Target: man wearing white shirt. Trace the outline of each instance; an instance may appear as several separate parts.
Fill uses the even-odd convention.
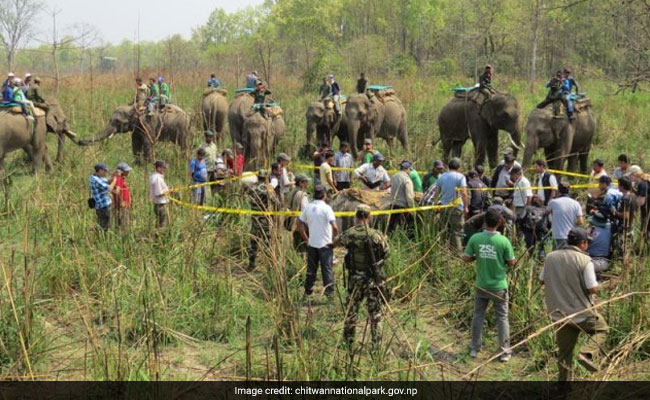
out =
[[[277,158],[277,162],[280,164],[281,172],[281,177],[280,182],[282,194],[287,194],[296,183],[290,179],[288,170],[287,169],[291,162],[291,158],[285,153],[280,153]]]
[[[304,209],[299,218],[299,231],[303,240],[307,242],[307,269],[305,283],[305,295],[309,296],[313,293],[313,288],[317,275],[319,263],[321,267],[324,289],[327,296],[332,296],[334,293],[334,281],[332,265],[333,257],[333,239],[338,233],[338,228],[332,208],[326,204],[327,192],[323,186],[317,185],[314,189],[314,200]]]
[[[167,205],[169,201],[167,197],[170,190],[166,184],[164,178],[164,174],[167,169],[167,164],[163,161],[159,160],[154,163],[155,172],[150,175],[149,180],[149,190],[150,198],[154,206],[154,211],[157,221],[157,227],[160,228],[164,227],[168,223],[169,215],[168,217]]]
[[[375,154],[372,159],[372,162],[364,164],[357,168],[354,172],[354,177],[360,179],[364,185],[364,189],[377,190],[386,190],[390,185],[390,179],[387,172],[382,165],[385,159],[381,154]]]
[[[521,168],[513,167],[510,173],[510,180],[513,186],[513,204],[518,221],[524,218],[526,211],[526,206],[530,205],[533,195],[530,182],[523,174]]]

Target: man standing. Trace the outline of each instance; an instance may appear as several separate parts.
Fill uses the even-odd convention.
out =
[[[589,179],[589,184],[598,185],[600,176],[608,176],[607,172],[604,168],[604,163],[601,159],[597,159],[593,161],[592,168]],[[600,195],[600,189],[597,187],[587,189],[591,200],[596,200]]]
[[[309,204],[309,198],[307,193],[307,189],[310,180],[305,174],[298,174],[295,178],[295,186],[289,193],[285,199],[287,202],[287,208],[291,211],[297,211],[301,212],[305,210]],[[305,252],[306,248],[301,238],[297,224],[297,217],[286,217],[284,224],[286,229],[292,233],[294,248],[298,251]]]
[[[515,166],[515,160],[514,156],[510,155],[505,155],[503,160],[503,164],[501,164],[496,168],[492,178],[490,187],[497,189],[494,193],[494,195],[503,198],[504,200],[511,199],[512,191],[502,189],[508,187],[508,182],[510,179],[510,174],[512,170]]]
[[[472,217],[484,211],[486,207],[487,201],[487,191],[484,190],[487,186],[480,180],[476,171],[472,170],[467,175],[467,185],[470,191],[469,199],[469,213],[468,217]]]
[[[366,92],[367,83],[367,79],[365,78],[365,74],[362,72],[359,77],[356,84],[356,89],[357,93],[362,94]]]
[[[490,179],[489,177],[485,175],[485,168],[481,165],[476,165],[475,170],[478,174],[478,178],[483,182],[486,187],[490,187]]]
[[[295,184],[295,182],[291,180],[290,175],[289,177],[288,167],[291,162],[291,158],[285,153],[280,153],[277,158],[277,161],[280,165],[281,171],[281,177],[280,182],[282,194],[286,195],[289,191]]]
[[[154,206],[154,213],[156,217],[157,224],[157,228],[162,228],[168,224],[169,217],[167,207],[169,201],[167,197],[171,189],[167,187],[164,179],[164,175],[167,169],[167,164],[161,160],[157,160],[154,165],[155,171],[149,176],[149,190],[150,198]]]
[[[619,166],[614,169],[612,177],[615,180],[627,175],[629,172],[630,165],[630,161],[629,157],[625,154],[621,154],[620,156],[619,154],[618,160]]]
[[[582,225],[584,221],[582,209],[580,203],[570,197],[569,192],[570,186],[566,181],[559,184],[559,196],[548,203],[547,212],[551,214],[551,222],[553,241],[553,249],[555,250],[563,248],[567,242],[568,233],[574,228]]]
[[[371,162],[374,155],[378,154],[380,153],[373,149],[373,143],[371,138],[365,138],[364,141],[364,146],[363,151],[359,152],[358,159],[362,164],[366,164]]]
[[[326,296],[332,296],[334,293],[334,281],[332,265],[333,255],[333,239],[338,233],[338,228],[332,208],[326,203],[327,197],[327,191],[323,186],[317,185],[314,189],[314,199],[302,213],[299,218],[299,231],[301,236],[308,246],[307,251],[307,268],[305,284],[305,296],[311,296],[318,271],[319,264],[321,268],[324,288]]]
[[[568,246],[562,249],[550,253],[547,257],[539,279],[545,287],[545,301],[547,311],[554,322],[561,320],[570,315],[575,315],[565,323],[560,324],[556,333],[556,338],[559,349],[557,354],[559,375],[559,381],[572,380],[572,372],[573,354],[580,332],[584,332],[590,336],[588,341],[578,352],[578,362],[591,372],[598,371],[596,359],[602,352],[609,328],[603,317],[597,312],[590,309],[594,304],[593,296],[597,293],[598,285],[591,257],[585,253],[588,247],[588,233],[579,227],[569,231],[567,242]]]
[[[434,186],[430,187],[419,204],[429,206],[434,204],[437,196],[440,194],[440,204],[445,205],[456,203],[460,196],[461,202],[455,206],[442,209],[439,221],[440,225],[438,230],[446,239],[451,247],[458,251],[462,251],[461,236],[461,231],[463,224],[463,215],[469,214],[469,204],[466,190],[467,186],[466,179],[464,175],[458,172],[461,166],[461,160],[457,158],[452,158],[449,163],[449,171],[442,174]]]
[[[334,243],[347,247],[347,252],[344,266],[348,272],[346,314],[343,332],[344,341],[350,346],[354,340],[358,311],[361,303],[365,297],[370,325],[371,341],[375,347],[382,341],[378,326],[381,321],[382,307],[388,300],[385,288],[385,279],[383,273],[384,260],[389,256],[389,245],[386,236],[380,232],[369,227],[371,218],[370,213],[370,207],[364,204],[360,204],[355,211],[356,225],[345,232]]]
[[[432,169],[424,176],[423,181],[423,191],[426,192],[430,188],[435,185],[438,178],[444,172],[445,168],[444,163],[440,160],[434,161]]]
[[[116,167],[117,174],[115,178],[115,185],[113,193],[114,197],[113,203],[114,205],[114,214],[117,228],[121,231],[125,231],[129,228],[130,218],[131,194],[130,189],[126,181],[126,178],[132,169],[127,163],[121,162]]]
[[[270,247],[270,242],[272,238],[272,224],[273,218],[268,215],[251,215],[251,221],[250,240],[248,250],[249,262],[248,271],[253,271],[256,267],[256,262],[257,254],[260,244],[268,244]],[[263,212],[274,211],[280,204],[272,188],[266,182],[267,172],[261,168],[257,173],[258,183],[248,190],[248,193],[251,210]]]
[[[500,234],[496,229],[504,222],[501,215],[496,209],[489,209],[485,215],[486,231],[475,234],[469,239],[463,258],[467,264],[476,261],[475,300],[471,331],[472,335],[470,347],[470,357],[476,358],[482,346],[482,330],[488,303],[492,300],[496,312],[499,341],[500,361],[507,362],[511,358],[509,338],[507,267],[513,267],[516,263],[513,248],[508,238]]]
[[[637,203],[640,208],[641,224],[641,232],[647,243],[650,236],[650,225],[649,221],[650,217],[650,181],[648,180],[648,176],[639,166],[633,165],[630,169],[630,175],[633,181],[637,184],[636,189],[636,195]]]
[[[208,176],[208,181],[213,182],[217,180],[217,174],[215,169],[216,161],[219,155],[217,146],[214,140],[214,133],[207,129],[204,133],[204,142],[198,147],[203,149],[205,154],[204,159]],[[214,195],[216,191],[216,185],[211,185],[211,193]]]
[[[329,150],[329,143],[325,141],[321,142],[319,147],[312,156],[314,168],[314,185],[321,185],[320,176],[320,166],[325,160],[325,155]]]
[[[111,197],[110,195],[115,186],[115,174],[112,176],[110,182],[106,177],[108,169],[107,165],[104,163],[99,163],[94,166],[95,173],[91,175],[89,180],[91,196],[94,201],[94,206],[97,218],[98,224],[103,231],[107,231],[110,226],[110,215]]]
[[[390,179],[387,172],[382,165],[385,159],[381,154],[375,154],[372,158],[372,162],[364,164],[357,168],[354,172],[354,177],[360,179],[363,184],[365,189],[374,190],[386,190],[390,185]]]
[[[513,191],[513,204],[518,222],[519,221],[523,220],[527,206],[531,204],[531,200],[533,195],[530,182],[523,174],[521,168],[513,167],[510,174],[510,182],[512,183]]]
[[[544,160],[538,159],[540,160],[535,161],[535,170],[538,175],[537,186],[541,188],[537,190],[537,195],[542,201],[545,207],[555,196],[557,191],[558,184],[555,175],[547,171],[547,164]]]
[[[334,153],[329,149],[324,156],[324,162],[319,166],[320,184],[325,188],[329,195],[335,194],[338,192],[334,180],[331,165],[334,161]]]
[[[349,151],[349,144],[346,142],[341,142],[339,151],[336,154],[334,160],[334,164],[336,168],[352,168],[353,164],[353,158]],[[351,175],[350,171],[346,170],[342,170],[335,172],[336,188],[339,191],[350,188]]]
[[[193,185],[199,185],[208,182],[208,172],[207,172],[205,159],[206,153],[204,149],[201,146],[197,151],[197,157],[191,159],[189,165],[189,172],[192,178]],[[205,184],[203,186],[192,188],[193,197],[192,202],[194,204],[203,205],[205,200]]]
[[[394,210],[409,208],[413,207],[415,204],[413,183],[409,175],[412,166],[410,161],[404,159],[400,164],[400,171],[392,176],[390,181],[391,193],[391,208]],[[413,215],[410,213],[389,214],[389,222],[387,232],[392,233],[398,225],[402,225],[410,236],[413,223]]]

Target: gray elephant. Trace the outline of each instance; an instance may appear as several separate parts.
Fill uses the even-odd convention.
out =
[[[249,111],[244,120],[241,139],[241,142],[244,147],[244,155],[247,170],[256,170],[262,168],[268,167],[272,156],[275,152],[277,144],[285,132],[286,128],[282,114],[282,110],[278,107],[267,108],[267,113],[270,117],[266,118],[259,112],[255,112]]]
[[[250,93],[245,92],[237,94],[231,103],[228,109],[228,118],[230,133],[233,145],[238,142],[243,144],[242,138],[243,132],[244,122],[246,115],[250,113],[254,100],[253,96]]]
[[[331,144],[334,137],[338,137],[340,141],[346,140],[348,135],[347,130],[347,118],[344,112],[340,115],[337,115],[333,107],[333,103],[327,99],[324,101],[315,101],[309,104],[308,108],[305,115],[306,121],[306,130],[307,144],[313,145],[313,135],[315,131],[317,144],[326,141]]]
[[[39,110],[35,111],[35,119],[32,123],[19,112],[11,110],[0,111],[0,171],[4,169],[4,159],[7,154],[16,150],[23,149],[29,154],[32,161],[32,168],[34,172],[38,171],[44,162],[47,172],[51,169],[51,162],[47,153],[46,140],[47,129],[45,114]]]
[[[404,148],[408,148],[408,136],[406,111],[401,102],[395,95],[393,90],[379,92],[375,95],[361,94],[353,94],[348,98],[345,109],[348,137],[353,157],[357,158],[357,150],[361,148],[365,138],[373,139],[377,136],[386,140],[390,148],[396,136]]]
[[[227,92],[223,89],[216,90],[209,90],[204,93],[201,105],[204,131],[212,131],[215,135],[216,140],[219,145],[224,139],[225,135],[225,123],[228,110],[228,102],[226,96]]]
[[[167,105],[161,110],[157,110],[150,116],[138,113],[134,106],[125,105],[116,108],[111,117],[108,124],[101,133],[92,138],[78,141],[80,145],[88,145],[111,137],[116,133],[132,132],[132,151],[137,163],[141,163],[143,158],[149,162],[153,161],[152,143],[163,141],[174,142],[184,150],[188,149],[190,142],[190,120],[186,112],[174,105]]]
[[[526,149],[524,155],[523,165],[527,166],[531,164],[534,154],[540,149],[544,149],[546,159],[550,169],[563,169],[568,160],[568,171],[577,171],[579,161],[581,173],[586,174],[589,170],[589,154],[596,129],[596,119],[588,101],[583,101],[575,104],[575,119],[572,123],[564,114],[554,116],[552,104],[543,109],[534,109],[529,116],[526,125]]]
[[[475,153],[475,165],[484,164],[486,155],[492,168],[498,166],[498,130],[506,131],[513,146],[515,157],[523,147],[518,123],[519,115],[517,100],[509,94],[495,93],[490,100],[486,102],[481,106],[475,100],[475,93],[457,95],[442,108],[438,117],[438,123],[443,150],[443,157],[446,161],[450,157],[460,157],[464,143],[470,138],[473,142]]]
[[[59,162],[63,161],[65,136],[69,137],[73,143],[78,144],[77,139],[77,135],[69,129],[68,119],[58,101],[54,98],[48,98],[44,106],[46,107],[41,107],[39,102],[38,107],[46,111],[46,120],[47,132],[56,134],[58,143],[56,161]],[[28,152],[28,158],[31,162],[31,157]]]

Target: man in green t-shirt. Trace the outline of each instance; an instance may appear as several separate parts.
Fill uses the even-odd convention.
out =
[[[440,175],[444,172],[445,168],[444,163],[439,160],[434,161],[432,169],[422,178],[423,184],[423,192],[426,192],[431,186],[435,185]]]
[[[513,248],[508,238],[500,234],[497,230],[504,220],[497,209],[488,209],[485,215],[486,230],[471,237],[467,245],[463,260],[468,263],[476,261],[476,286],[474,311],[472,323],[472,337],[470,347],[470,357],[476,358],[481,348],[481,338],[486,309],[490,300],[493,301],[497,319],[500,353],[500,360],[505,363],[511,358],[509,336],[507,268],[515,266],[515,260]]]
[[[361,163],[362,164],[367,164],[371,162],[374,155],[379,153],[379,152],[373,149],[373,144],[372,139],[368,138],[364,140],[364,147],[360,153],[359,151],[358,159]]]

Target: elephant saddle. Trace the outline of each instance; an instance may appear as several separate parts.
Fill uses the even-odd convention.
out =
[[[205,97],[206,97],[214,93],[218,93],[224,96],[227,96],[227,90],[223,88],[219,88],[215,89],[208,88],[204,90],[203,95]]]
[[[283,115],[283,111],[281,107],[277,106],[273,106],[275,107],[267,107],[266,110],[267,114],[273,119]]]
[[[454,98],[466,101],[470,101],[475,103],[481,106],[485,101],[485,95],[480,92],[474,88],[470,90],[462,90],[454,91]]]
[[[44,117],[46,114],[46,112],[40,108],[34,106],[33,111],[33,116],[36,117]],[[13,114],[21,114],[23,109],[19,106],[13,106],[11,107],[6,108],[7,111]]]

